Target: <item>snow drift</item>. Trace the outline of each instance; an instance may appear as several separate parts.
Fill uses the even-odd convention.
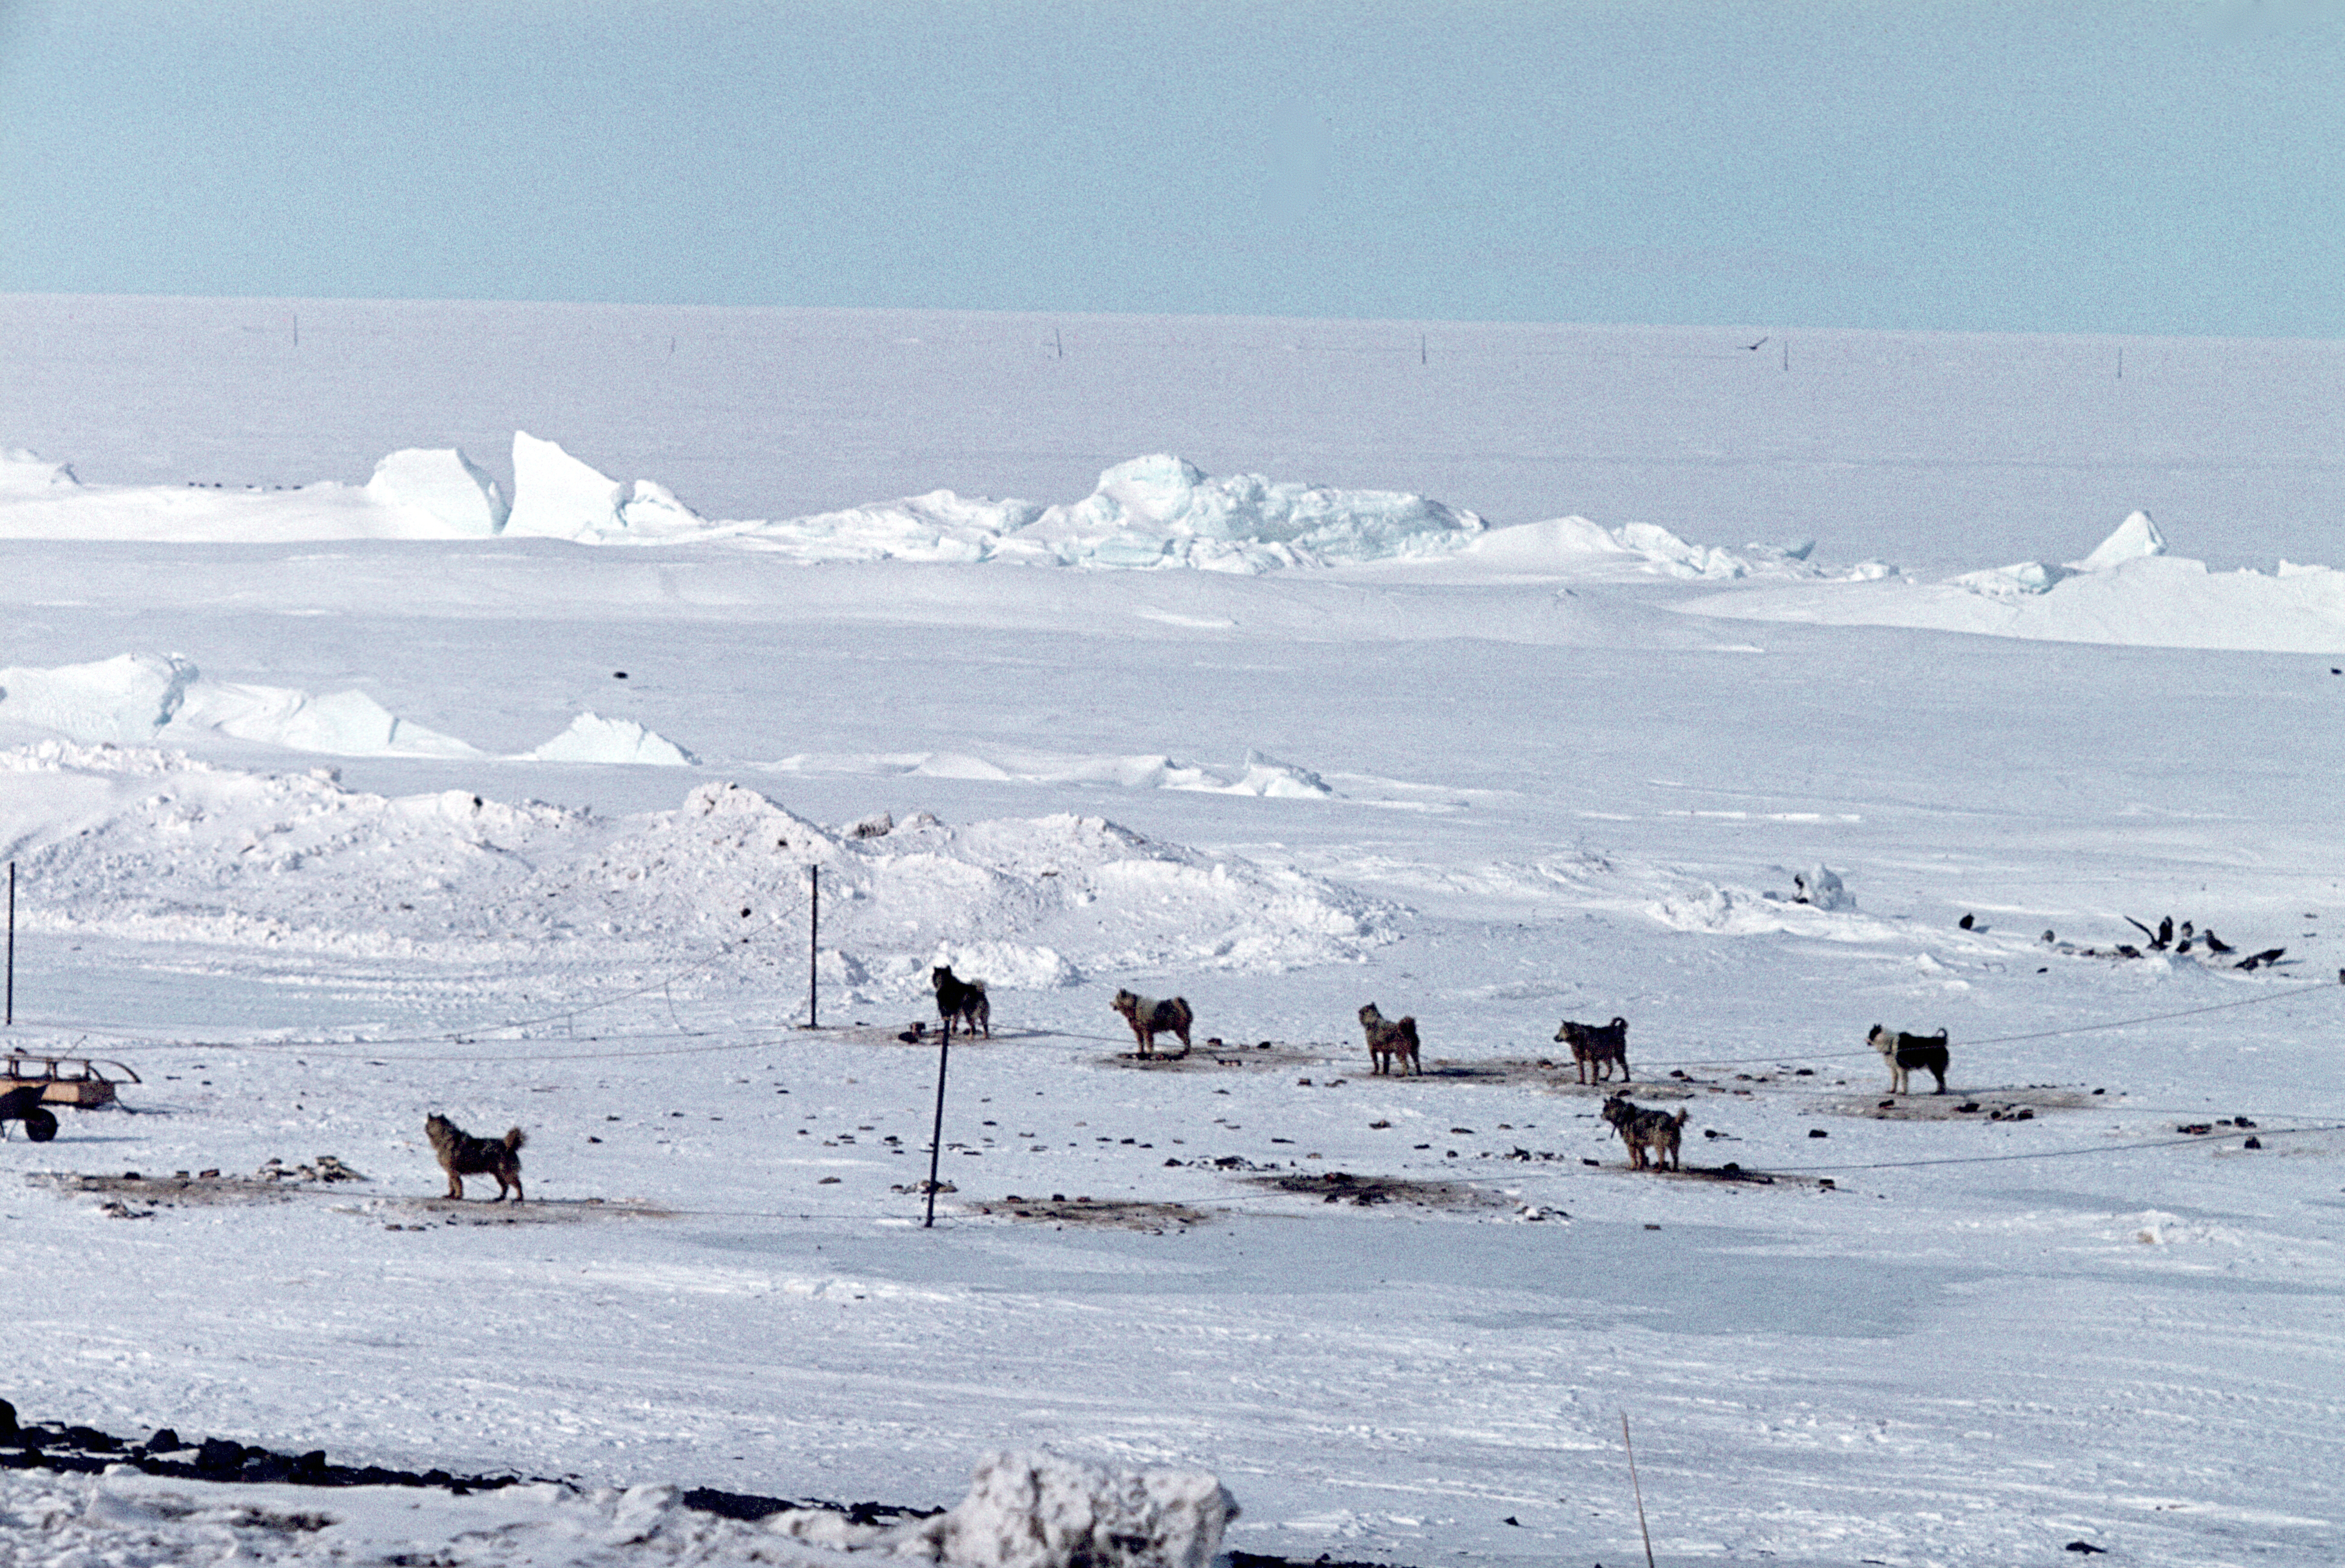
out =
[[[0,721],[45,728],[82,742],[124,744],[183,741],[205,731],[291,750],[344,756],[472,757],[481,754],[464,742],[402,719],[354,688],[317,697],[297,689],[207,680],[193,664],[177,656],[132,653],[89,664],[45,668],[14,667],[0,670]]]
[[[1459,564],[1485,567],[1495,575],[1567,576],[1582,580],[1635,580],[1657,576],[1718,581],[1756,578],[1872,580],[1893,575],[1895,568],[1876,561],[1834,571],[1812,563],[1812,540],[1789,545],[1747,545],[1740,551],[1691,544],[1660,525],[1637,522],[1609,529],[1578,514],[1492,530],[1465,543],[1458,552]]]
[[[2052,641],[2297,653],[2345,653],[2345,572],[2281,561],[2270,574],[2250,568],[2215,573],[2203,561],[2167,555],[2165,541],[2147,514],[2136,511],[2086,557],[2057,567],[2032,561],[1959,575],[1943,584],[1903,582],[1741,590],[1676,606],[1690,614],[1751,620],[1899,626]]]

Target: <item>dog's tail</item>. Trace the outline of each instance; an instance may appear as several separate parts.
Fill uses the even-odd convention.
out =
[[[525,1134],[517,1125],[509,1130],[502,1141],[509,1152],[517,1152],[523,1147],[526,1141]]]
[[[1690,1120],[1690,1108],[1684,1108],[1680,1111],[1674,1120],[1674,1125],[1681,1131]]]

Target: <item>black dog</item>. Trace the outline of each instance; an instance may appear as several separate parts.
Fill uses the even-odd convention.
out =
[[[990,1004],[984,981],[964,981],[954,975],[949,964],[932,968],[931,982],[936,993],[939,1013],[943,1023],[943,1037],[949,1044],[956,1019],[961,1023],[965,1033],[975,1034],[980,1032],[990,1040]]]

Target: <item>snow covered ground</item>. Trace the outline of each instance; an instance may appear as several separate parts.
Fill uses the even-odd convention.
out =
[[[2119,1563],[2315,1563],[2340,1554],[2345,1097],[2337,1087],[2345,856],[2330,782],[2345,610],[2335,564],[2336,427],[2287,399],[2335,372],[2334,345],[2134,343],[2120,383],[2086,341],[1821,336],[1782,366],[1713,334],[1274,322],[1074,322],[993,317],[0,300],[0,445],[38,452],[0,473],[0,827],[19,877],[15,1045],[127,1064],[127,1113],[67,1111],[56,1142],[0,1144],[19,1414],[136,1436],[161,1425],[347,1461],[566,1479],[580,1489],[401,1499],[25,1473],[0,1484],[14,1562],[240,1551],[266,1561],[798,1561],[817,1549],[687,1515],[662,1486],[949,1505],[993,1449],[1213,1471],[1244,1505],[1226,1546],[1304,1559],[1625,1563],[1642,1552],[1619,1432],[1627,1413],[1658,1561],[2006,1564],[2090,1542]],[[1682,1176],[1630,1173],[1555,1029],[1625,1016],[1640,1103],[1689,1112]],[[938,1227],[919,1227],[936,1077],[928,969],[989,979],[995,1034],[952,1052]],[[527,1206],[447,1203],[421,1125],[434,1110],[482,1135],[523,1127]],[[1194,1004],[1198,1050],[1142,1065],[1108,1001],[1121,986]],[[1893,1097],[1864,1033],[1950,1031],[1952,1093]],[[1356,1010],[1417,1018],[1426,1075],[1371,1078]],[[809,878],[820,871],[819,1030],[807,1030]],[[1840,874],[1853,908],[1791,902],[1795,873]],[[256,1180],[331,1153],[364,1182]],[[2166,915],[2194,923],[2192,950],[2140,951]]]

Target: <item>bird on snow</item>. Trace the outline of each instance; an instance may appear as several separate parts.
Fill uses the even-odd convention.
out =
[[[2286,952],[2285,948],[2275,948],[2261,952],[2238,962],[2233,968],[2241,971],[2251,972],[2259,967],[2273,963]]]
[[[1960,929],[1967,931],[1974,929],[1974,918],[1971,913],[1965,913],[1958,922]]]
[[[2204,933],[2206,945],[2210,952],[2220,955],[2235,951],[2232,945],[2224,942],[2209,929]]]

